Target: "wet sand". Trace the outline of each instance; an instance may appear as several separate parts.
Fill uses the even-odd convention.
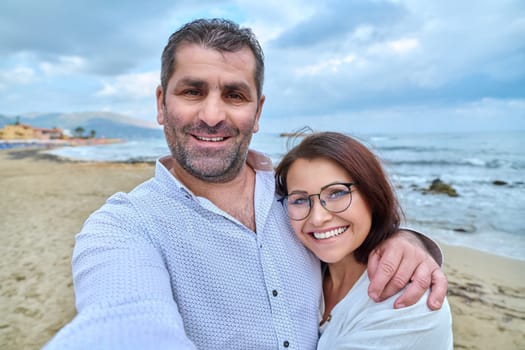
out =
[[[94,163],[61,161],[51,156],[43,156],[35,150],[0,151],[0,279],[0,348],[8,350],[15,349],[39,349],[66,323],[75,315],[70,264],[74,237],[89,214],[102,205],[107,197],[118,191],[128,191],[154,174],[153,164]],[[525,349],[525,261],[504,258],[461,247],[448,246],[440,242],[445,253],[445,271],[449,280],[449,300],[453,313],[455,349]]]

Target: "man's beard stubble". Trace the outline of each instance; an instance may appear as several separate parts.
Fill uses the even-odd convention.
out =
[[[196,126],[187,126],[183,127],[181,132],[177,135],[177,128],[171,123],[167,123],[164,127],[165,136],[172,156],[179,165],[188,173],[192,176],[206,182],[221,183],[227,182],[233,180],[240,172],[246,161],[248,149],[252,136],[252,132],[245,134],[243,138],[227,149],[214,151],[192,148],[185,139],[193,137],[190,133],[203,133],[209,135],[219,134],[220,131],[232,138],[241,134],[239,129],[230,128],[221,122],[215,127],[211,127],[201,122]]]

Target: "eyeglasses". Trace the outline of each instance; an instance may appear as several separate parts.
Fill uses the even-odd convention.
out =
[[[317,196],[321,205],[328,211],[334,213],[338,213],[344,211],[350,206],[352,199],[352,194],[351,187],[357,183],[333,183],[325,186],[321,188],[320,193],[316,194],[308,194],[304,192],[295,192],[287,195],[280,199],[279,200],[287,210],[289,218],[296,221],[302,220],[309,216],[313,205],[312,197]]]

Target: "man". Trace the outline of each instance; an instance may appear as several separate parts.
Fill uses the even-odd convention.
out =
[[[315,349],[318,335],[318,308],[321,295],[321,273],[318,260],[302,246],[291,231],[286,214],[276,198],[272,164],[267,158],[248,149],[252,134],[257,131],[265,99],[262,90],[264,67],[262,50],[250,29],[240,29],[235,23],[215,19],[190,22],[172,35],[162,55],[161,85],[156,92],[158,114],[157,119],[162,126],[172,155],[157,160],[155,177],[140,185],[128,194],[118,193],[88,219],[77,239],[73,259],[73,270],[78,314],[48,345],[49,349],[75,348],[81,349]],[[390,295],[412,280],[398,306],[414,303],[434,280],[430,304],[439,306],[445,295],[446,281],[438,266],[417,244],[413,245],[404,238],[397,236],[371,256],[371,295],[376,299]]]

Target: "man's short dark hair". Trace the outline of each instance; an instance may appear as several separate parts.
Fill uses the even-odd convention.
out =
[[[262,96],[262,89],[264,78],[264,56],[263,51],[258,41],[250,28],[242,28],[236,23],[226,19],[214,18],[212,19],[198,19],[188,23],[183,26],[171,35],[166,46],[162,54],[161,73],[161,83],[163,91],[166,91],[169,79],[175,71],[176,53],[178,46],[184,43],[197,44],[205,48],[213,49],[224,52],[235,52],[247,47],[251,50],[254,55],[256,64],[254,75],[258,98]]]

